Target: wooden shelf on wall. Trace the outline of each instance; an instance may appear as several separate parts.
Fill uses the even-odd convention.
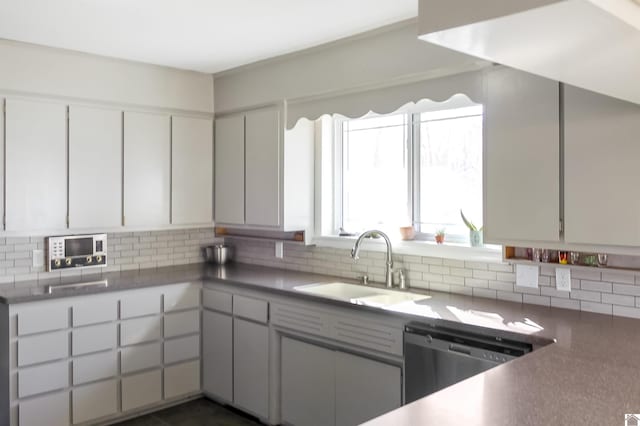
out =
[[[578,263],[570,263],[571,251],[567,251],[568,262],[565,264],[561,264],[556,253],[561,252],[565,252],[565,250],[548,249],[552,254],[548,262],[538,261],[531,260],[531,248],[526,247],[504,246],[503,251],[503,256],[505,261],[510,263],[534,265],[547,266],[563,266],[585,270],[606,270],[626,272],[640,273],[640,256],[613,254],[604,253],[607,255],[607,265],[601,265],[597,264],[597,259],[598,253],[588,252],[579,252],[579,259]],[[585,259],[593,256],[594,258],[585,264]]]
[[[302,244],[305,244],[305,231],[299,231],[287,232],[256,230],[221,227],[214,227],[216,237],[229,238],[252,241],[279,241]]]

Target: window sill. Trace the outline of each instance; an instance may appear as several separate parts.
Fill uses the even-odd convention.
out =
[[[435,242],[423,241],[414,241],[392,240],[394,254],[422,256],[436,257],[468,261],[489,262],[503,262],[502,249],[500,246],[471,247],[467,245],[452,243],[436,244]],[[351,249],[358,237],[319,236],[314,238],[312,244],[321,247],[328,247],[344,249]],[[362,247],[363,250],[367,250],[383,252],[387,250],[383,239],[369,239]]]

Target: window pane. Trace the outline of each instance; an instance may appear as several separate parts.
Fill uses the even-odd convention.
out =
[[[437,116],[432,113],[421,114],[420,133],[420,232],[433,232],[439,228],[445,227],[448,234],[458,234],[465,235],[469,232],[460,219],[460,208],[464,211],[466,217],[479,227],[482,225],[482,114],[481,106],[454,110]]]
[[[343,128],[343,226],[347,231],[356,232],[382,225],[389,227],[397,227],[401,223],[407,223],[409,219],[409,165],[406,146],[407,132],[407,117],[403,114],[390,116],[344,121]]]

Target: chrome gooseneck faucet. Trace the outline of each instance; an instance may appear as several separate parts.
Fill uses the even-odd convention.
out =
[[[358,253],[359,255],[360,246],[364,238],[369,237],[373,234],[380,235],[385,241],[387,250],[386,259],[386,287],[391,288],[393,287],[393,270],[392,247],[391,242],[387,235],[381,231],[375,230],[369,230],[364,232],[359,236],[354,245],[351,251],[351,256],[356,262],[359,258]]]

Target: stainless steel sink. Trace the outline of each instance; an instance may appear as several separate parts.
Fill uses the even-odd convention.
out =
[[[332,283],[313,284],[294,287],[295,290],[320,296],[338,300],[347,301],[358,304],[381,307],[392,306],[408,302],[413,302],[430,298],[430,296],[421,294],[391,290],[341,282],[334,282]]]

